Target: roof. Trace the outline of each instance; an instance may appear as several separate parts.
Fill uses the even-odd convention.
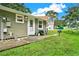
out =
[[[22,12],[17,10],[13,9],[0,5],[0,9],[6,11],[19,14],[25,15],[32,16],[31,14]]]
[[[39,17],[34,16],[28,13],[26,13],[13,9],[0,5],[0,9],[6,11],[13,13],[24,15],[31,16],[35,18],[40,18],[38,19],[45,20]]]
[[[46,22],[48,20],[48,16],[35,16],[45,20]]]

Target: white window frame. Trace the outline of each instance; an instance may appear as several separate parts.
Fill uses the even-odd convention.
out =
[[[16,19],[16,23],[24,23],[24,15],[16,14]],[[22,21],[18,21],[17,19],[18,17],[17,16],[22,16]]]
[[[38,24],[38,29],[43,29],[43,22],[42,20],[40,20],[39,19]],[[41,21],[42,23],[42,28],[39,28],[39,22],[40,21]]]

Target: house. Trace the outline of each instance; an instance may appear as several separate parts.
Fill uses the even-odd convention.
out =
[[[24,37],[31,35],[38,35],[40,33],[41,34],[42,33],[46,34],[46,29],[47,21],[39,17],[36,17],[32,15],[19,11],[18,11],[14,9],[13,9],[0,5],[0,39],[14,38],[17,37],[17,38]]]
[[[53,30],[54,28],[54,18],[53,18],[46,16],[36,16],[39,17],[47,21],[47,26],[48,30]]]
[[[53,18],[46,16],[36,16],[39,17],[47,21],[47,29],[50,30],[54,30],[55,26],[55,18]]]
[[[54,30],[54,18],[48,17],[48,30]]]
[[[35,16],[42,19],[46,21],[46,25],[45,26],[47,30],[48,24],[48,16]]]
[[[35,17],[39,17],[47,21],[48,21],[48,16],[37,16]]]

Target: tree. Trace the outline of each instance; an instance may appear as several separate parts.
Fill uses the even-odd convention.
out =
[[[57,14],[57,13],[52,10],[48,11],[47,10],[46,16],[53,17],[51,18],[56,18]]]
[[[55,26],[62,25],[60,26],[65,26],[65,24],[64,20],[56,20],[54,21],[55,23],[54,22]]]
[[[55,26],[54,26],[54,20],[57,19],[57,13],[52,10],[50,10],[46,12],[46,16],[48,16],[49,17],[49,20],[47,21],[52,22],[53,24],[52,26],[53,26],[53,29]],[[49,20],[50,20],[50,21]]]
[[[23,5],[25,4],[23,3],[0,3],[0,5],[2,5],[10,8],[15,9],[19,11],[21,11],[27,13],[31,13],[31,10]]]
[[[61,18],[65,18],[65,20],[69,28],[74,28],[78,29],[78,25],[79,15],[79,7],[75,6],[76,7],[72,7],[68,9],[67,15],[66,15]]]

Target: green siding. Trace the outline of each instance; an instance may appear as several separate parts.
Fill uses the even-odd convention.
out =
[[[12,9],[11,8],[9,12],[9,7],[7,10],[5,6],[5,8],[1,7],[0,10],[0,16],[4,17],[8,17],[6,18],[11,22],[11,26],[12,27],[8,28],[8,33],[4,36],[6,37],[10,35],[7,35],[11,32],[12,32],[14,36],[20,37],[27,36],[27,32],[28,28],[27,30],[28,25],[27,27],[27,21],[30,19],[33,20],[35,19],[35,32],[38,33],[38,20],[43,20],[43,19],[36,17],[34,17],[34,16],[23,13],[19,12],[21,13],[17,12],[19,11],[15,12],[16,11]],[[16,13],[18,14],[27,15],[28,16],[28,20],[26,18],[24,22],[25,23],[20,24],[22,23],[16,23],[15,21],[16,17]],[[47,21],[43,21],[43,28],[44,32],[46,30],[46,26],[45,22]],[[6,23],[4,23],[4,27],[6,27]],[[2,9],[1,10],[1,8],[2,8]],[[5,12],[5,10],[6,10],[6,11]],[[12,10],[13,10],[13,11],[12,12]],[[37,18],[37,19],[36,20],[36,18]]]
[[[35,21],[35,29],[36,35],[37,35],[39,31],[38,27],[39,28],[38,22],[40,22],[38,21],[43,19],[40,19],[36,18]],[[47,24],[46,21],[43,21],[43,28],[44,34],[46,32],[46,28]]]
[[[11,32],[12,32],[14,36],[20,37],[25,36],[27,36],[27,22],[25,21],[26,22],[22,24],[20,23],[16,23],[15,20],[16,14],[15,13],[11,13],[6,11],[0,10],[0,16],[7,17],[7,19],[11,21],[11,26],[12,27],[8,28],[8,32],[7,37],[10,31]]]

